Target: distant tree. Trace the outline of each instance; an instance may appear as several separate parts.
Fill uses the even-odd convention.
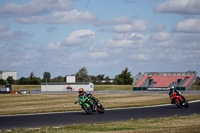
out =
[[[92,83],[96,84],[98,81],[96,76],[90,76],[91,80]]]
[[[50,82],[51,80],[51,76],[50,72],[45,72],[43,73],[43,77],[42,81],[45,82]]]
[[[142,77],[144,75],[140,72],[138,72],[138,75],[137,73],[134,79],[134,83],[132,84],[136,85]]]
[[[57,77],[57,82],[63,82],[64,81],[64,77],[60,76]]]
[[[28,82],[28,84],[32,84],[32,82],[34,77],[34,73],[33,70],[30,74]]]
[[[104,80],[107,82],[109,82],[110,79],[109,76],[106,76]]]
[[[9,84],[14,84],[15,81],[12,76],[8,76],[6,80]]]
[[[197,77],[196,80],[197,81],[193,84],[197,85],[200,85],[200,77]]]
[[[123,79],[118,76],[115,77],[116,84],[123,85],[124,83]]]
[[[121,84],[125,85],[132,84],[133,80],[133,78],[131,76],[131,72],[129,72],[127,66],[124,71],[123,69],[122,72],[122,73],[116,76],[116,80],[115,78],[117,84],[123,85]]]
[[[197,72],[193,70],[189,70],[185,72],[189,72],[194,73],[192,72],[196,73]]]
[[[41,84],[41,79],[38,77],[33,77],[31,84]]]
[[[88,74],[86,67],[82,67],[76,74],[76,81],[79,82],[91,82],[92,81],[89,75]]]
[[[22,77],[18,80],[18,84],[21,85],[29,84],[28,83],[28,78]]]
[[[2,79],[0,79],[0,85],[5,85],[6,83],[6,81]]]
[[[67,78],[67,76],[63,77],[63,82],[66,82]]]
[[[41,79],[39,77],[35,77],[34,74],[34,72],[31,72],[29,77],[28,80],[28,84],[41,84]]]
[[[106,75],[103,74],[99,74],[98,76],[97,74],[97,79],[101,81],[104,80],[104,76]]]
[[[52,80],[52,82],[66,82],[65,78],[67,77],[57,76],[56,78],[55,76]]]

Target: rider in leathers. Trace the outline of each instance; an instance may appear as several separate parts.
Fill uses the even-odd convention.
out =
[[[174,86],[171,86],[170,89],[169,96],[172,104],[174,104],[174,101],[172,101],[172,97],[175,91],[177,95],[181,96],[183,101],[182,100],[183,105],[185,103],[185,99],[183,95],[181,95],[180,91],[176,90],[175,90]]]
[[[96,109],[95,110],[96,105],[97,101],[96,103],[96,98],[94,96],[93,97],[91,93],[84,92],[84,89],[83,88],[79,88],[78,93],[79,91],[79,95],[78,98],[79,100],[81,96],[82,98],[85,94],[85,96],[90,98],[95,102],[93,104],[89,103],[92,107],[94,112]]]

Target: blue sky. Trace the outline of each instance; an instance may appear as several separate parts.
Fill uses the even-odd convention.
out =
[[[74,74],[82,67],[86,67],[89,75],[93,75],[104,74],[109,77],[113,78],[127,67],[134,77],[139,72],[184,72],[190,70],[196,71],[199,76],[200,70],[200,0],[19,0],[0,0],[0,70],[13,70],[18,72],[18,78],[23,76],[28,77],[32,70],[37,77],[42,77],[45,71],[50,72],[52,77],[69,75]]]

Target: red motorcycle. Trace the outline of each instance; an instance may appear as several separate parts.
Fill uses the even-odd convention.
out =
[[[172,96],[171,99],[171,103],[174,104],[179,108],[182,108],[180,107],[185,106],[187,109],[189,106],[188,101],[186,101],[184,97],[183,97],[179,91],[177,92],[175,91]]]

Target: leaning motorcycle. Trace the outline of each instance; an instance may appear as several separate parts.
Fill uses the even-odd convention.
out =
[[[101,103],[100,103],[98,99],[96,99],[94,100],[89,97],[88,97],[84,95],[78,99],[80,100],[78,101],[81,106],[82,109],[85,110],[86,113],[90,114],[97,111],[102,114],[105,112],[104,108]],[[74,103],[77,104],[77,102]]]
[[[183,97],[184,96],[180,95],[182,93],[178,92],[180,94],[177,94],[177,92],[174,92],[171,98],[171,103],[174,104],[179,108],[181,108],[183,106],[187,108],[189,107],[188,101],[184,100],[183,101]]]

